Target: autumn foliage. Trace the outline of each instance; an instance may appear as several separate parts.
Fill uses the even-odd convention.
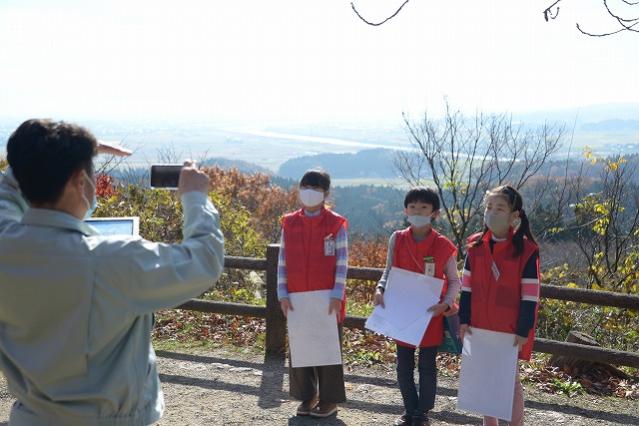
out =
[[[101,173],[96,176],[96,194],[98,198],[109,198],[115,194],[115,183],[113,177],[105,173]]]
[[[278,242],[280,229],[279,222],[282,215],[298,208],[297,192],[293,190],[285,190],[271,184],[269,176],[263,173],[245,174],[234,168],[229,170],[214,167],[206,170],[211,180],[211,191],[240,203],[251,215],[250,222],[254,229],[260,233],[267,242]]]
[[[349,248],[349,264],[353,266],[368,267],[384,267],[386,263],[388,239],[380,237],[371,240],[357,239],[352,241]]]

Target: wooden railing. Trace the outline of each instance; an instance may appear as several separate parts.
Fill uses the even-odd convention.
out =
[[[193,299],[177,308],[204,312],[262,318],[266,318],[266,352],[271,353],[283,353],[285,349],[286,325],[285,319],[280,309],[277,297],[277,268],[279,245],[274,244],[267,246],[266,259],[261,259],[229,256],[225,258],[225,268],[266,271],[266,306],[261,306],[197,299]],[[639,353],[620,351],[600,347],[536,338],[532,350],[539,352],[567,356],[605,363],[639,368]],[[621,308],[639,312],[639,296],[602,291],[546,285],[541,285],[542,298]],[[383,272],[381,268],[349,267],[347,278],[377,281]],[[345,327],[363,329],[366,317],[347,316],[344,323]]]

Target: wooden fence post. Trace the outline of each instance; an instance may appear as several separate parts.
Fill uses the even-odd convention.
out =
[[[269,244],[266,253],[266,350],[267,354],[283,354],[285,350],[286,326],[285,318],[281,311],[279,302],[277,296],[277,275],[279,248],[279,244]]]

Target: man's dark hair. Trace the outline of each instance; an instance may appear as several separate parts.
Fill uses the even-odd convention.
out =
[[[78,125],[57,121],[38,119],[32,119],[24,122],[12,133],[7,143],[7,160],[25,198],[31,203],[54,203],[60,198],[66,184],[73,173],[81,169],[90,174],[94,171],[92,160],[97,152],[97,140],[88,130]]]
[[[406,193],[404,201],[404,207],[407,208],[409,203],[420,202],[431,205],[433,211],[440,210],[440,200],[438,195],[436,191],[430,188],[422,187],[413,187]]]
[[[318,187],[326,191],[329,191],[331,182],[330,175],[326,172],[320,169],[312,169],[306,171],[302,177],[299,184],[300,187],[307,186]]]

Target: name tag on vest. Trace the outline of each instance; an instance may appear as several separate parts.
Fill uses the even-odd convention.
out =
[[[324,242],[324,255],[327,256],[335,256],[336,246],[335,240],[332,234],[325,237]]]

